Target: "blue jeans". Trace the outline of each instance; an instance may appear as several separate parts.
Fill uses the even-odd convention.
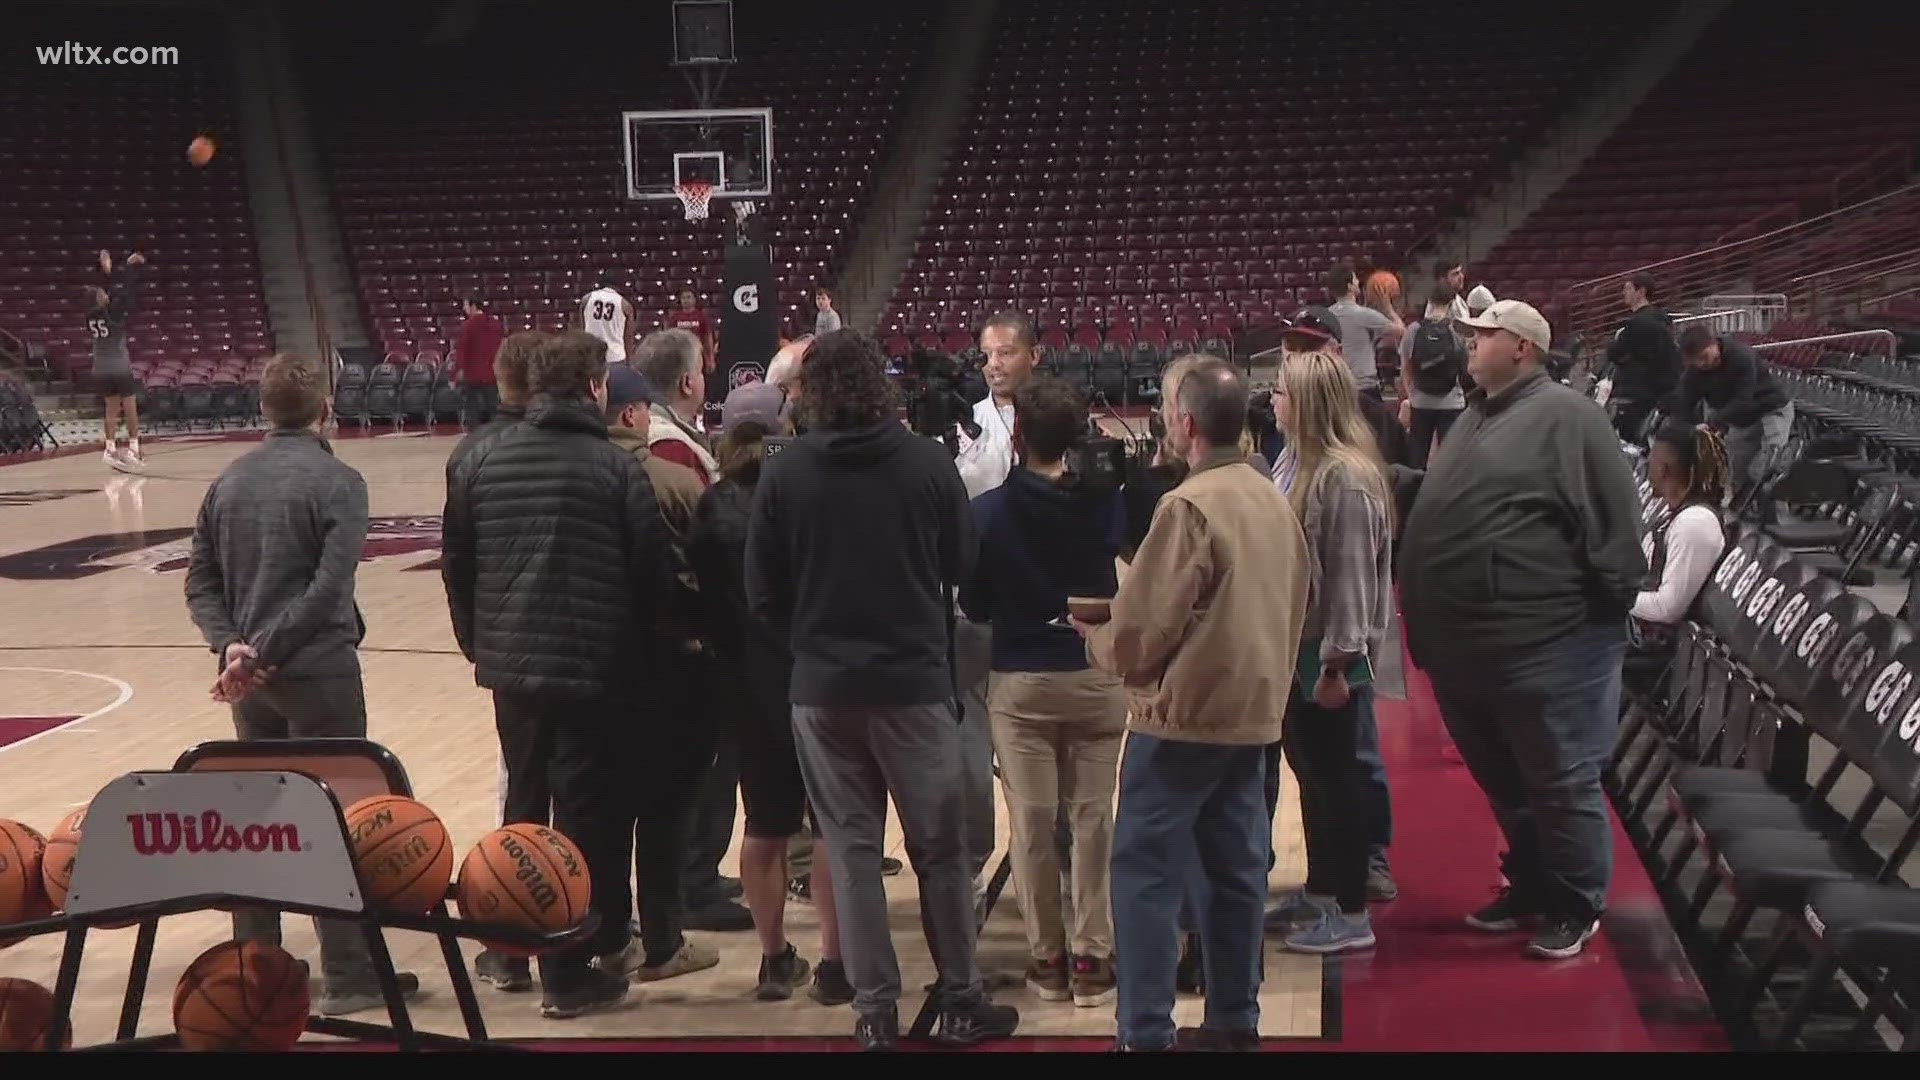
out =
[[[1612,869],[1613,839],[1601,774],[1615,743],[1626,632],[1623,621],[1589,624],[1540,647],[1506,655],[1438,665],[1429,674],[1445,724],[1473,778],[1486,795],[1507,844],[1502,867],[1511,887],[1510,900],[1524,911],[1553,919],[1590,920],[1603,912]]]
[[[1262,976],[1262,930],[1271,830],[1265,804],[1266,747],[1218,746],[1170,741],[1132,733],[1123,754],[1111,869],[1118,986],[1117,1023],[1120,1045],[1132,1049],[1164,1049],[1172,1044],[1175,1032],[1172,1014],[1179,949],[1177,922],[1184,896],[1193,896],[1205,964],[1206,1027],[1224,1031],[1258,1031],[1258,992]]]

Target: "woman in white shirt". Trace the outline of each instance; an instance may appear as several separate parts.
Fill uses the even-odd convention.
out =
[[[1642,541],[1650,572],[1631,609],[1636,651],[1653,652],[1671,644],[1673,628],[1685,618],[1726,547],[1720,512],[1727,490],[1728,464],[1723,437],[1708,427],[1668,422],[1654,434],[1649,453],[1649,483],[1669,508],[1666,518]]]

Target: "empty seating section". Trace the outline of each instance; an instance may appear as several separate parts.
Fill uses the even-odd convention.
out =
[[[10,47],[0,69],[0,252],[0,326],[41,347],[55,372],[87,374],[91,363],[81,286],[98,281],[97,255],[105,247],[118,259],[138,248],[151,260],[129,334],[135,371],[150,383],[237,381],[248,378],[251,362],[272,350],[233,113],[223,21],[219,13],[147,6],[114,9],[110,19],[89,8],[10,5]],[[177,46],[179,65],[117,66],[42,66],[28,46],[73,40],[102,45]],[[220,141],[220,156],[207,168],[192,168],[184,158],[190,139],[209,131]]]
[[[1190,340],[1289,314],[1298,302],[1323,300],[1318,277],[1336,259],[1364,254],[1395,261],[1493,175],[1566,103],[1652,5],[1573,5],[1540,20],[1527,5],[1443,3],[1410,24],[1403,7],[1385,2],[1327,5],[1259,0],[1063,0],[1002,6],[964,128],[950,154],[937,199],[919,234],[909,272],[893,292],[882,329],[896,337],[934,340],[973,328],[984,311],[1014,306],[1037,313],[1045,327],[1125,337],[1149,327]],[[1503,36],[1496,63],[1475,40],[1494,24]]]
[[[604,272],[634,304],[643,328],[660,324],[676,290],[690,285],[713,312],[730,209],[716,200],[709,222],[687,223],[678,202],[630,202],[624,198],[621,111],[693,108],[695,97],[670,64],[669,14],[665,6],[553,3],[532,10],[489,5],[468,42],[424,48],[400,35],[375,42],[327,8],[289,15],[300,23],[304,72],[361,298],[376,344],[385,352],[443,351],[457,330],[461,292],[481,291],[512,329],[561,324]],[[774,198],[759,205],[766,237],[775,249],[784,321],[811,327],[810,287],[832,279],[870,197],[870,185],[908,92],[932,45],[932,14],[919,6],[862,1],[825,5],[756,5],[736,21],[739,62],[729,73],[715,106],[773,108]],[[496,80],[493,71],[540,69],[539,79]]]
[[[1736,0],[1574,176],[1489,255],[1475,260],[1474,276],[1489,281],[1496,294],[1544,299],[1578,281],[1665,259],[1833,209],[1876,193],[1908,176],[1920,133],[1920,68],[1912,59],[1909,35],[1875,32],[1890,10],[1876,0],[1838,0],[1809,20],[1804,10],[1763,0]]]

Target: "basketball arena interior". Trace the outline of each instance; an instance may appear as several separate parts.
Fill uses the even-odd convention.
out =
[[[1590,3],[1249,0],[9,0],[0,24],[0,1050],[777,1052],[1126,1050],[1728,1052],[1920,1049],[1920,894],[1906,883],[1920,811],[1920,77],[1913,12],[1880,0],[1618,0]],[[620,708],[547,695],[501,644],[592,621],[644,578],[707,612],[744,580],[746,641],[777,633],[786,659],[768,731],[732,715],[758,702],[711,623],[655,625]],[[838,392],[879,369],[897,450],[964,519],[964,573],[923,566],[919,494],[854,503]],[[1094,496],[1139,517],[1131,542],[1088,539],[1103,586],[1023,585],[1072,529],[1022,534],[1017,500]],[[602,526],[502,514],[587,484],[585,464],[530,481],[507,467],[581,444],[651,515],[594,562]],[[911,588],[928,592],[937,703],[891,699],[906,645],[805,642],[856,591],[906,626]],[[1326,550],[1345,523],[1298,470],[1363,479],[1369,581]],[[732,483],[747,564],[712,573],[700,538]],[[880,814],[870,822],[833,766],[853,716]],[[905,773],[900,716],[939,727],[940,766]],[[1076,744],[1041,706],[1111,716],[1106,740]],[[1221,745],[1167,726],[1233,699]],[[586,636],[554,647],[568,678],[615,645]],[[1047,419],[1064,407],[1076,429],[1048,473]],[[1121,655],[1151,639],[1172,656],[1144,675]],[[1380,612],[1360,646],[1335,647],[1335,626]],[[616,711],[618,754],[580,742]],[[1580,630],[1528,635],[1572,604]],[[313,639],[346,659],[312,679]]]

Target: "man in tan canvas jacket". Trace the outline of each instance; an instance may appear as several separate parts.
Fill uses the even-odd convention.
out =
[[[1264,796],[1265,746],[1279,740],[1310,588],[1304,533],[1290,505],[1238,449],[1248,400],[1245,384],[1227,363],[1207,356],[1192,364],[1162,401],[1169,444],[1191,466],[1188,478],[1164,497],[1104,623],[1076,621],[1093,664],[1122,678],[1128,691],[1130,732],[1122,763],[1112,862],[1119,1043],[1122,1050],[1241,1049],[1257,1046],[1263,915],[1272,831]],[[1177,919],[1184,894],[1201,896],[1197,919],[1208,964],[1206,1026],[1177,1032],[1171,1019],[1178,957]]]

